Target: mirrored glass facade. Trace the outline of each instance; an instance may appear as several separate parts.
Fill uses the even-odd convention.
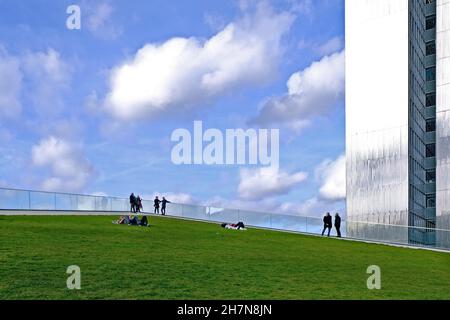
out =
[[[437,241],[444,242],[437,235],[436,228],[450,229],[449,191],[450,145],[450,109],[448,101],[450,80],[449,45],[450,1],[416,0],[346,0],[346,110],[347,180],[347,235],[362,238],[383,240],[398,239],[414,244],[435,246]],[[364,231],[359,227],[361,223],[379,223],[415,227],[396,234],[383,234],[365,224]]]
[[[438,228],[443,229],[450,229],[450,0],[436,0],[436,9],[436,127],[437,133],[436,140],[436,223]],[[438,245],[444,247],[450,247],[450,243],[449,232],[445,233],[437,233],[437,239]]]

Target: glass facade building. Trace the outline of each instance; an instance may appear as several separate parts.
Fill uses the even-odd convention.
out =
[[[450,0],[346,0],[346,130],[347,162],[347,234],[352,237],[374,239],[386,241],[395,240],[413,244],[450,247],[450,239],[443,239],[438,229],[450,229],[450,107],[449,103],[450,93]],[[373,233],[370,227],[360,228],[361,222],[408,226],[417,228],[406,228],[401,232]]]
[[[436,40],[436,130],[436,224],[439,229],[450,229],[450,0],[436,0],[436,30],[435,34]],[[437,245],[444,247],[450,247],[450,239],[448,231],[447,233],[438,233],[437,240]]]

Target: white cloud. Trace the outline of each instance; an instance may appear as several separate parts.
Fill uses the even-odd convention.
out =
[[[204,23],[212,29],[212,30],[217,31],[224,29],[224,28],[226,24],[224,20],[221,16],[209,13],[205,13],[203,16]]]
[[[82,2],[82,14],[86,16],[86,28],[95,36],[99,38],[106,39],[115,39],[123,33],[122,28],[118,26],[116,21],[113,21],[112,16],[114,8],[109,1],[102,1],[96,5],[92,6],[91,1],[87,2]]]
[[[282,50],[281,38],[289,30],[294,18],[290,12],[275,13],[271,8],[263,3],[259,5],[254,13],[245,15],[238,21],[228,24],[225,28],[209,39],[205,40],[194,38],[173,38],[159,44],[151,43],[146,45],[137,52],[133,59],[118,66],[112,70],[110,81],[110,90],[105,99],[105,109],[118,119],[129,120],[148,118],[170,110],[182,111],[200,105],[204,105],[206,101],[227,93],[231,89],[242,86],[263,84],[274,77]]]
[[[342,37],[338,36],[332,38],[325,43],[319,46],[316,50],[321,56],[332,54],[334,53],[342,50],[344,46],[344,42]]]
[[[249,169],[241,169],[240,174],[240,182],[238,189],[239,197],[246,200],[257,200],[265,198],[289,193],[293,187],[307,179],[307,173],[303,172],[298,172],[291,174],[274,167],[265,167],[267,168]]]
[[[0,116],[11,118],[17,117],[20,115],[22,107],[19,97],[22,85],[22,80],[23,76],[20,67],[20,60],[17,58],[9,55],[1,46],[0,49]]]
[[[93,168],[83,154],[80,147],[65,140],[51,136],[51,137],[41,141],[32,148],[32,163],[37,167],[44,167],[50,169],[50,177],[44,179],[41,186],[44,190],[59,191],[68,191],[70,192],[82,190],[86,185],[93,174]]]
[[[104,192],[100,191],[96,191],[98,192],[94,192],[90,195],[101,197],[108,197],[108,194]]]
[[[39,114],[49,115],[50,114],[56,114],[61,111],[64,106],[62,98],[62,92],[68,89],[70,84],[72,69],[70,65],[64,61],[56,50],[50,48],[45,52],[35,52],[26,54],[22,59],[22,67],[27,78],[32,83],[27,93],[31,98],[35,105]]]
[[[345,51],[323,57],[320,61],[313,62],[307,69],[294,73],[287,82],[288,93],[280,97],[275,97],[270,99],[263,104],[257,117],[250,122],[265,125],[275,123],[284,124],[297,123],[300,121],[307,121],[314,117],[326,114],[335,106],[337,102],[343,99],[345,91]]]
[[[302,216],[318,217],[322,217],[326,212],[340,212],[341,216],[345,215],[345,203],[341,202],[332,202],[318,198],[319,197],[313,197],[302,202],[300,203],[292,203],[290,202],[281,204],[279,208],[279,212],[289,214],[294,214]]]
[[[60,113],[65,106],[63,100],[62,94],[69,89],[72,73],[72,67],[62,59],[58,51],[50,48],[45,52],[28,52],[24,54],[12,56],[7,53],[6,49],[0,46],[0,116],[11,118],[17,118],[21,115],[22,105],[20,97],[23,97],[30,100],[35,108],[37,116],[41,116],[48,120],[48,116]],[[21,118],[21,122],[26,122],[26,119]],[[36,123],[36,116],[32,121]]]
[[[334,161],[330,160],[326,160],[320,164],[316,170],[317,175],[318,175],[322,182],[322,186],[320,187],[319,194],[321,198],[326,200],[333,201],[338,201],[346,199],[346,160],[345,155],[341,155]]]
[[[293,10],[311,18],[312,17],[313,9],[313,1],[311,0],[287,0],[290,5],[292,6],[292,10]]]

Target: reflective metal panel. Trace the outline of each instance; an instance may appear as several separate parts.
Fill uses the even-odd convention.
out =
[[[409,19],[408,0],[346,0],[346,129],[347,161],[347,220],[366,222],[384,223],[404,225],[408,224],[408,105],[409,89],[408,76],[409,72],[408,49],[409,36],[408,23]],[[370,232],[370,226],[363,232],[357,225],[347,223],[347,233],[349,237],[364,237],[365,231],[368,238],[386,237],[386,233]],[[398,241],[407,241],[407,232],[397,235],[405,238]]]
[[[437,192],[436,201],[436,227],[442,229],[450,229],[450,0],[437,0],[437,18],[436,29],[437,33],[436,50],[436,56],[437,60],[436,71],[437,103],[436,101],[437,121],[437,138],[436,151],[437,169],[436,186]],[[443,247],[450,247],[450,239],[447,233],[437,232],[437,245]]]

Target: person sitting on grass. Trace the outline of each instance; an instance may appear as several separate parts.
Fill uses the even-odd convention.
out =
[[[121,216],[118,220],[114,221],[113,220],[113,224],[123,224],[135,226],[143,226],[147,227],[151,225],[148,224],[148,220],[147,216],[143,216],[140,222],[138,216],[134,216],[132,219],[130,216]]]
[[[141,220],[139,224],[141,226],[147,227],[148,225],[148,221],[147,216],[144,215]]]
[[[137,216],[134,216],[134,217],[130,219],[129,224],[130,225],[139,225],[139,220]]]
[[[118,220],[112,222],[115,224],[124,224],[125,218],[125,216],[120,216]]]

